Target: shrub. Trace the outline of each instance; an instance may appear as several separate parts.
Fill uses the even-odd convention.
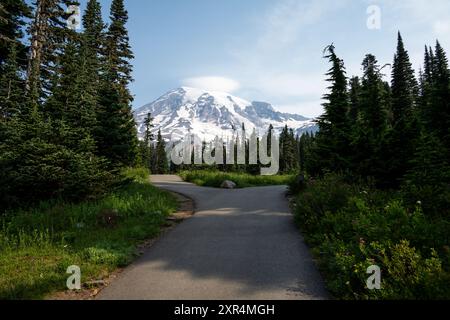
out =
[[[37,202],[60,198],[71,201],[79,201],[87,199],[94,199],[100,197],[109,191],[115,179],[114,175],[107,169],[108,164],[105,159],[98,157],[94,154],[95,142],[88,136],[74,143],[77,147],[60,143],[71,131],[65,132],[67,128],[62,125],[53,127],[51,123],[37,122],[35,128],[30,129],[12,121],[7,128],[9,134],[0,144],[0,210],[21,206],[23,207],[36,204]],[[34,129],[39,133],[29,134]]]
[[[450,272],[448,238],[450,233],[449,222],[443,218],[437,219],[426,216],[421,205],[405,206],[402,197],[402,193],[386,192],[360,186],[346,184],[341,176],[327,175],[323,180],[310,181],[305,191],[301,192],[295,200],[295,217],[305,234],[306,239],[319,259],[320,266],[325,276],[330,291],[338,298],[347,299],[437,299],[450,298],[449,282]],[[382,271],[382,290],[366,290],[367,268],[372,265],[378,265]]]
[[[293,178],[289,184],[289,189],[290,193],[295,195],[296,194],[305,190],[307,186],[307,181],[305,175],[301,174]]]
[[[200,170],[198,171],[185,171],[180,173],[180,176],[186,181],[194,183],[201,186],[214,187],[219,188],[225,180],[230,180],[236,183],[237,187],[240,188],[276,185],[288,185],[294,176],[289,175],[267,176],[252,175],[244,173],[228,173],[216,171],[210,171],[206,170],[204,171]]]
[[[332,175],[327,175],[325,179],[321,180],[314,180],[310,181],[306,190],[295,200],[297,209],[295,217],[298,223],[311,232],[322,224],[322,219],[329,213],[337,212],[345,206],[353,192],[353,187],[343,182],[343,177]],[[322,230],[326,232],[329,230]]]

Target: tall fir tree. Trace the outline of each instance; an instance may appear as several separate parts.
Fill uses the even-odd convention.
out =
[[[135,164],[138,148],[137,132],[131,105],[133,99],[128,87],[132,79],[131,73],[132,67],[129,61],[133,56],[129,43],[128,32],[126,28],[126,24],[128,20],[128,14],[125,9],[123,0],[113,0],[111,8],[111,23],[106,35],[105,56],[106,54],[105,69],[103,73],[100,94],[100,102],[101,108],[98,114],[99,125],[96,135],[99,147],[99,153],[112,161],[113,165],[118,166],[127,166]]]
[[[96,93],[89,80],[90,75],[86,63],[87,58],[79,37],[75,35],[72,39],[68,41],[64,49],[64,53],[61,57],[57,71],[59,75],[57,83],[54,86],[52,94],[48,99],[44,105],[44,109],[46,116],[55,120],[55,124],[61,121],[70,128],[70,133],[64,138],[67,140],[61,143],[76,150],[84,146],[78,142],[88,138],[92,141],[97,122],[96,119],[96,110],[97,104],[96,97]],[[94,151],[94,147],[89,145],[89,151]]]
[[[367,54],[362,64],[363,70],[363,74],[359,97],[359,116],[356,120],[353,132],[353,140],[352,144],[353,150],[353,155],[352,166],[354,172],[363,177],[377,177],[380,166],[382,166],[381,151],[383,141],[387,125],[386,103],[384,91],[385,89],[382,79],[381,70],[374,55]]]
[[[34,0],[34,17],[29,32],[31,35],[30,53],[28,62],[26,88],[29,100],[33,109],[37,109],[39,105],[45,101],[52,92],[53,86],[57,83],[58,71],[59,60],[63,53],[63,48],[67,37],[74,32],[67,27],[67,20],[71,13],[67,13],[67,8],[73,5],[79,5],[79,2],[74,0]]]
[[[92,54],[97,56],[101,61],[105,53],[106,37],[105,30],[106,26],[103,21],[101,4],[96,0],[89,0],[87,5],[86,10],[83,16],[83,21],[84,33],[83,31],[84,40],[89,50],[92,50]]]
[[[16,43],[13,43],[10,48],[9,55],[2,67],[2,72],[0,75],[0,121],[11,119],[11,117],[19,114],[21,109],[21,105],[23,102],[24,86],[24,82],[21,76],[20,69],[17,60]]]
[[[149,113],[144,121],[145,132],[144,133],[144,137],[142,141],[140,141],[140,152],[141,162],[144,167],[151,170],[152,166],[153,149],[154,135],[152,132],[153,128],[155,127],[153,123],[153,119],[150,113]]]
[[[436,44],[434,56],[432,58],[431,100],[431,104],[428,106],[429,110],[428,110],[430,130],[435,131],[436,135],[441,138],[444,145],[447,149],[447,155],[450,156],[450,73],[447,56],[438,40]]]
[[[91,76],[90,81],[98,88],[100,85],[100,77],[104,68],[105,60],[105,52],[106,38],[105,29],[106,27],[103,21],[101,7],[100,3],[96,0],[89,0],[83,19],[83,25],[84,29],[83,36],[83,48],[86,59],[87,68],[89,69]]]
[[[160,174],[167,174],[169,169],[169,164],[166,151],[166,144],[163,137],[162,138],[161,130],[158,131],[157,139],[157,143],[155,153],[156,165],[156,169],[155,173]]]
[[[316,138],[316,143],[314,151],[314,155],[311,159],[309,167],[312,174],[321,174],[327,171],[343,172],[348,170],[350,166],[350,138],[351,130],[348,118],[349,103],[346,73],[343,61],[336,55],[334,44],[327,47],[328,54],[324,58],[328,59],[332,66],[326,75],[329,76],[327,80],[330,84],[329,88],[329,93],[324,96],[325,101],[323,105],[325,110],[324,114],[318,119],[318,123],[320,130]]]
[[[355,123],[358,121],[360,109],[360,105],[361,83],[359,77],[352,77],[349,82],[350,86],[349,94],[350,104],[348,115],[349,120],[351,123]]]
[[[254,175],[258,174],[260,173],[259,150],[259,138],[256,131],[256,128],[254,128],[249,138],[248,149],[248,158],[249,164],[247,167],[247,173]]]
[[[96,0],[89,0],[82,21],[84,30],[81,36],[80,51],[82,78],[83,84],[85,95],[90,103],[90,107],[93,113],[93,120],[95,117],[95,122],[91,123],[95,126],[91,131],[98,148],[100,137],[97,135],[102,132],[101,127],[102,123],[98,120],[102,117],[101,97],[102,77],[105,70],[105,45],[106,37],[105,30],[106,26],[103,21],[101,7],[100,3]],[[97,153],[103,157],[102,153],[97,151]]]
[[[23,30],[26,24],[26,20],[31,17],[31,9],[25,0],[2,0],[0,3],[0,74],[2,71],[2,67],[10,55],[13,48],[16,52],[17,64],[21,70],[25,70],[27,61],[27,47],[22,41],[24,34]]]
[[[31,17],[31,7],[23,0],[2,0],[0,3],[0,117],[3,119],[9,118],[13,115],[18,113],[24,109],[23,102],[24,71],[26,71],[28,47],[23,43],[24,31],[26,24],[26,20]]]
[[[418,86],[410,60],[409,55],[405,48],[401,34],[398,32],[398,38],[397,51],[394,58],[392,73],[392,81],[391,85],[392,89],[392,101],[393,123],[393,127],[406,125],[410,120],[415,108],[417,100]]]
[[[382,78],[381,71],[375,56],[368,54],[363,62],[363,69],[364,75],[362,81],[360,113],[361,111],[361,120],[368,130],[369,130],[373,140],[379,140],[381,136],[386,128],[387,122],[386,111],[383,90],[384,92],[384,85]]]
[[[299,163],[300,171],[304,174],[307,170],[307,164],[310,158],[311,153],[311,149],[313,145],[313,136],[308,132],[307,132],[302,135],[299,138],[298,145],[299,143]]]
[[[296,145],[296,141],[293,130],[288,128],[287,124],[282,131],[280,137],[280,172],[287,174],[292,173],[297,171],[299,166],[298,159],[298,149]]]
[[[383,147],[385,167],[382,174],[385,187],[394,187],[398,186],[402,178],[409,169],[409,164],[414,153],[417,141],[420,131],[417,106],[418,98],[418,84],[413,71],[408,52],[406,51],[400,32],[398,38],[397,51],[394,57],[391,85],[391,102],[392,122]]]
[[[35,2],[35,14],[31,29],[32,33],[26,91],[31,102],[21,101],[20,119],[14,118],[11,122],[8,138],[1,144],[0,171],[6,173],[1,175],[1,200],[7,199],[8,205],[31,204],[37,201],[59,198],[74,200],[82,200],[103,194],[110,186],[113,177],[105,168],[105,161],[94,154],[95,144],[90,133],[92,117],[89,94],[85,84],[89,78],[85,71],[82,52],[77,34],[66,26],[65,11],[67,5],[76,3],[71,1],[39,0]],[[9,149],[8,153],[2,152]]]

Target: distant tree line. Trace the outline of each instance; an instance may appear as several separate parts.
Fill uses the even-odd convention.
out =
[[[150,113],[146,116],[144,121],[144,125],[145,131],[144,132],[143,139],[139,142],[140,160],[141,165],[150,170],[154,174],[165,174],[169,173],[169,158],[167,152],[167,145],[161,133],[161,131],[159,128],[156,140],[152,130],[155,126],[153,123],[154,119],[152,117]]]
[[[161,135],[160,129],[155,143],[152,128],[154,128],[153,119],[149,113],[144,121],[145,133],[144,131],[144,138],[141,142],[141,154],[147,167],[153,173],[161,174],[172,173],[188,170],[217,170],[225,172],[238,172],[259,175],[263,166],[259,158],[260,137],[255,129],[249,136],[246,132],[245,126],[243,123],[240,135],[236,131],[232,140],[223,143],[223,159],[222,164],[207,165],[203,155],[206,149],[211,152],[214,158],[216,154],[215,146],[213,141],[203,141],[201,149],[192,145],[190,164],[185,164],[177,165],[172,162],[168,153],[177,144],[168,145]],[[285,126],[278,137],[279,143],[280,156],[279,163],[280,167],[279,174],[292,174],[297,173],[301,165],[305,160],[308,149],[307,145],[313,134],[308,134],[301,136],[295,135],[294,130]],[[257,149],[257,165],[250,162],[250,141],[256,141]],[[270,125],[267,132],[268,139],[267,154],[271,157],[271,138],[274,128]],[[234,149],[232,153],[228,150],[231,141],[234,141]],[[245,156],[240,157],[238,150],[245,150]],[[201,159],[202,164],[195,164],[196,157]],[[196,152],[202,153],[196,156]]]
[[[128,16],[123,0],[112,0],[109,25],[103,22],[100,4],[95,0],[89,0],[82,20],[83,32],[77,32],[67,27],[67,20],[72,13],[65,12],[70,5],[78,5],[77,1],[63,0],[35,0],[30,5],[24,0],[0,0],[0,205],[0,209],[55,198],[78,200],[95,197],[105,192],[116,182],[120,168],[137,164],[139,160],[137,132],[131,108],[133,98],[128,88],[131,78],[133,56],[126,27]]]

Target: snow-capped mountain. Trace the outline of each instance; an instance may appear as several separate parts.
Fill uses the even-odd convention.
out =
[[[317,127],[313,120],[299,115],[277,112],[270,104],[262,102],[250,102],[223,92],[215,92],[192,88],[183,87],[167,93],[155,101],[135,111],[135,117],[141,137],[145,130],[144,120],[149,112],[154,119],[154,133],[161,129],[164,138],[173,141],[181,140],[188,134],[195,135],[206,141],[212,141],[216,136],[220,138],[232,137],[236,132],[241,133],[242,124],[244,124],[248,135],[255,130],[261,136],[266,133],[271,123],[276,132],[280,132],[285,125],[295,130],[297,134],[317,131]]]

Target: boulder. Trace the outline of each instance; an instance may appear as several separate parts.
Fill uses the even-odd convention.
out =
[[[300,174],[293,179],[289,186],[290,192],[290,193],[294,195],[305,190],[307,187],[307,180],[303,174]]]
[[[225,181],[221,184],[221,188],[226,189],[235,189],[237,187],[236,183],[235,183],[231,181],[227,180]]]

